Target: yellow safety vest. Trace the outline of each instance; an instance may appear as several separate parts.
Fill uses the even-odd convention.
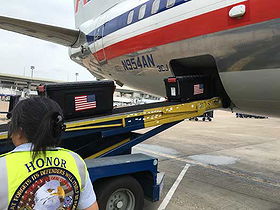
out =
[[[63,149],[58,149],[45,152],[47,156],[39,155],[33,162],[31,157],[32,153],[28,151],[17,151],[8,153],[0,156],[0,208],[9,209],[21,209],[25,210],[32,209],[38,209],[42,210],[47,209],[76,209],[78,205],[80,194],[84,187],[87,174],[86,166],[83,160],[76,153]]]

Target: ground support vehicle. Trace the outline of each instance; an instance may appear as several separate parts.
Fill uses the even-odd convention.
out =
[[[236,118],[249,118],[260,119],[264,119],[268,118],[268,117],[256,115],[247,114],[243,113],[236,113]]]
[[[85,159],[97,196],[101,209],[116,209],[137,210],[143,208],[144,197],[152,201],[158,201],[163,184],[163,173],[159,173],[157,169],[158,163],[158,159],[142,154],[131,154],[132,147],[169,128],[186,119],[192,118],[203,115],[207,111],[222,107],[222,101],[218,98],[202,100],[185,103],[181,102],[163,102],[113,109],[112,113],[66,122],[66,131],[62,138],[62,147],[68,148],[77,152]],[[11,150],[13,147],[7,138],[7,124],[0,126],[0,154]],[[151,127],[155,127],[141,134],[134,131]]]
[[[213,115],[214,111],[210,111],[206,112],[202,115],[197,117],[191,118],[188,120],[193,120],[198,121],[200,117],[202,120],[203,121],[209,120],[207,121],[211,122],[212,120],[213,117],[214,119],[214,113]]]

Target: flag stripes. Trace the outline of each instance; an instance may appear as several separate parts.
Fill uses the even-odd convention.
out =
[[[88,95],[76,96],[75,99],[75,111],[80,111],[90,109],[95,109],[96,107],[96,103],[95,96],[93,93],[92,95]]]
[[[204,93],[204,85],[202,84],[197,84],[195,85],[194,86],[194,95],[196,95]]]

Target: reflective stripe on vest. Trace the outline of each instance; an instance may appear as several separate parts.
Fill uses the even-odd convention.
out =
[[[0,157],[0,190],[0,210],[2,210],[7,209],[8,203],[8,179],[6,165],[6,158],[4,157]]]
[[[86,167],[83,161],[76,153],[63,149],[59,149],[54,151],[47,151],[45,157],[40,154],[33,162],[31,157],[32,153],[28,151],[14,152],[9,153],[0,159],[0,168],[1,172],[0,179],[1,183],[0,194],[0,208],[19,209],[26,207],[31,207],[31,209],[57,209],[64,206],[75,210],[79,201],[80,192],[84,188],[86,176]],[[2,187],[2,183],[6,184],[6,188]],[[7,195],[4,199],[3,195]]]

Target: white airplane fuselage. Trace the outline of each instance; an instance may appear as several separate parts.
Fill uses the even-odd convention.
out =
[[[88,17],[89,13],[87,9],[95,8],[101,1],[76,0],[76,19],[78,24],[87,19],[89,19],[78,27],[86,36],[87,43],[83,45],[86,51],[82,56],[77,48],[70,48],[70,57],[75,61],[84,66],[95,75],[115,80],[128,86],[161,96],[165,96],[165,91],[163,79],[173,75],[188,75],[211,72],[216,72],[223,88],[231,101],[237,108],[250,112],[280,116],[280,59],[280,22],[279,18],[280,4],[279,0],[149,0],[126,0],[104,1],[104,7],[98,8],[101,14],[95,13],[96,17]]]

